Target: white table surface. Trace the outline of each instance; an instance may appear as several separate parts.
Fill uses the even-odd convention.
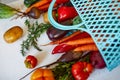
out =
[[[15,1],[19,1],[17,0],[0,0],[0,2],[5,3],[10,3]]]
[[[14,45],[9,45],[8,47],[8,44],[4,42],[4,39],[3,41],[2,36],[4,31],[0,31],[0,43],[1,41],[0,50],[0,80],[17,80],[24,75],[30,71],[30,70],[25,68],[23,61],[24,61],[24,57],[21,56],[21,54],[16,54],[20,51],[16,49],[14,49],[14,47],[19,48],[19,45],[17,44],[16,43],[20,43],[22,41],[19,41],[13,44]],[[92,75],[91,73],[91,78],[90,76],[89,80],[120,80],[120,66],[119,66],[110,72],[106,69],[100,70],[96,70]],[[20,0],[0,0],[3,3],[9,3],[15,1],[22,1]],[[12,21],[9,25],[14,25],[12,24],[16,23],[16,21]],[[49,58],[49,61],[53,61],[53,59],[51,58]],[[8,24],[6,20],[3,21],[7,23],[5,24],[4,25],[7,25]],[[22,24],[23,26],[23,24],[19,22],[19,19],[18,21],[21,26]],[[27,79],[23,79],[25,80],[29,80],[29,76]],[[4,30],[6,30],[1,27],[0,29]],[[47,63],[48,60],[43,61]],[[4,48],[7,48],[7,51],[5,51],[6,49]],[[2,20],[1,23],[3,22]],[[2,25],[4,24],[0,24]],[[7,26],[3,26],[5,27]]]

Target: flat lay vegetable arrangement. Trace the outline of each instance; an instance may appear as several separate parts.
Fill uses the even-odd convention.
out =
[[[20,79],[21,80],[23,79],[31,73],[32,73],[30,79],[31,80],[87,80],[88,78],[94,70],[95,69],[102,69],[106,67],[106,65],[99,51],[92,38],[88,33],[78,30],[67,30],[65,31],[54,28],[54,25],[51,25],[48,19],[47,12],[47,11],[52,0],[24,0],[24,5],[25,5],[27,9],[23,12],[21,11],[11,7],[5,4],[0,3],[0,19],[4,19],[9,18],[14,16],[23,17],[28,17],[28,18],[25,22],[25,24],[28,30],[27,37],[27,39],[22,42],[20,51],[23,57],[25,57],[25,61],[24,61],[26,68],[33,69],[32,72],[29,73]],[[69,0],[56,0],[56,4],[54,5],[53,16],[56,21],[61,24],[66,25],[74,25],[80,23],[81,21],[76,11],[72,5]],[[37,68],[35,67],[38,65],[38,61],[35,55],[30,55],[26,52],[31,49],[31,45],[32,46],[39,51],[43,51],[42,50],[39,46],[44,46],[45,47],[50,45],[54,45],[55,46],[51,52],[52,55],[62,54],[62,55],[59,59],[52,63],[44,66],[41,66]],[[19,26],[15,26],[5,32],[3,36],[5,41],[8,43],[12,43],[18,40],[22,37],[23,33],[23,30]],[[47,35],[47,37],[52,41],[45,44],[39,45],[38,41],[41,36],[45,31]],[[38,23],[39,17],[40,19],[42,15],[44,22]],[[30,21],[31,19],[36,21],[37,22],[32,22]],[[53,66],[55,67],[50,67]]]

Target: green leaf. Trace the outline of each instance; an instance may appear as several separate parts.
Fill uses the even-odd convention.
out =
[[[74,65],[74,62],[59,62],[57,66],[54,68],[52,70],[54,74],[55,78],[55,80],[74,80],[74,79],[71,73],[71,67],[73,63]]]
[[[9,18],[13,16],[17,13],[17,10],[5,4],[1,3],[0,4],[0,19]]]

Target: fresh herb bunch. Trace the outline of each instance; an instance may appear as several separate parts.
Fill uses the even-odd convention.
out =
[[[40,51],[42,50],[39,48],[37,43],[38,39],[42,33],[48,29],[49,26],[50,28],[50,24],[40,23],[39,25],[37,21],[35,23],[31,24],[30,25],[30,21],[28,19],[27,21],[26,19],[25,24],[28,28],[28,35],[26,40],[22,42],[24,43],[21,44],[21,52],[24,57],[26,52],[26,51],[30,49],[31,45],[32,46],[36,49]]]
[[[59,62],[57,66],[52,69],[52,70],[54,74],[55,80],[74,80],[74,79],[71,73],[71,68],[72,64],[76,63],[73,61],[71,62]]]

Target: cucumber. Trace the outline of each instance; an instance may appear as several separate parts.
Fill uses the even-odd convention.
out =
[[[15,9],[5,4],[1,3],[0,4],[0,19],[9,18],[15,15],[17,12]]]

